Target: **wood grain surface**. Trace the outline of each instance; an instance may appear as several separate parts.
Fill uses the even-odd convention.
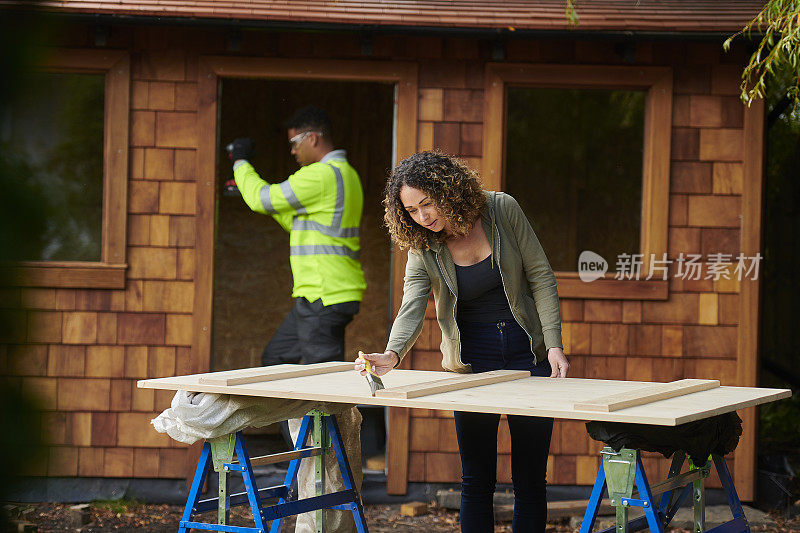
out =
[[[647,404],[659,400],[681,396],[695,392],[712,389],[720,386],[720,382],[715,380],[684,379],[668,383],[654,383],[641,389],[611,395],[584,402],[574,404],[573,409],[581,411],[599,411],[610,412],[633,406]]]
[[[453,377],[443,379],[430,382],[415,383],[408,385],[386,389],[376,390],[376,396],[388,398],[417,398],[437,393],[459,390],[531,377],[528,371],[496,370],[477,374],[459,374]]]
[[[246,384],[322,374],[327,373],[344,371],[353,369],[353,364],[348,362],[326,362],[313,365],[300,365],[288,364],[217,372],[200,377],[198,383],[225,386]]]
[[[359,373],[344,371],[234,385],[217,385],[201,383],[201,378],[213,377],[215,373],[144,380],[138,382],[138,387],[168,390],[181,390],[273,398],[284,398],[403,407],[508,414],[582,420],[599,420],[672,426],[792,396],[790,390],[747,387],[720,387],[608,412],[577,410],[573,405],[616,394],[638,391],[652,384],[647,382],[570,378],[531,377],[432,394],[417,398],[390,398],[371,395],[367,382]],[[430,383],[454,378],[454,373],[396,369],[381,377],[387,389]]]

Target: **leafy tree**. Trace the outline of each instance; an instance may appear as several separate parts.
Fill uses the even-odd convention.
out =
[[[732,41],[739,36],[746,36],[752,40],[752,32],[764,33],[743,72],[741,88],[741,99],[748,104],[757,98],[765,98],[767,82],[773,80],[779,71],[788,71],[792,73],[791,80],[786,89],[786,98],[797,106],[800,102],[800,0],[768,0],[757,16],[745,25],[743,29],[727,39],[723,45],[726,51],[730,49]]]

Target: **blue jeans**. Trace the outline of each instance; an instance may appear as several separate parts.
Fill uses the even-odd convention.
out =
[[[469,533],[486,533],[494,531],[493,497],[496,481],[497,455],[497,434],[500,415],[468,412],[454,412],[462,466],[461,531]],[[546,524],[546,467],[553,422],[552,418],[541,418],[513,415],[508,415],[511,443],[512,478],[515,501],[512,525],[514,533],[544,532]],[[474,373],[500,369],[529,370],[534,376],[550,376],[551,369],[547,359],[534,366],[528,335],[514,320],[494,323],[460,323],[462,362],[471,364]]]

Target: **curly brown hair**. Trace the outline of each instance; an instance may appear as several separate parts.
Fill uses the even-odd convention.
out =
[[[390,174],[386,184],[383,203],[385,208],[384,220],[393,242],[403,249],[426,250],[429,246],[431,236],[441,243],[449,236],[466,236],[485,207],[487,202],[478,173],[467,166],[462,160],[438,151],[425,151],[413,155],[401,161]],[[446,236],[444,231],[434,232],[414,222],[400,199],[400,190],[406,185],[418,189],[426,193],[450,225],[451,233]]]

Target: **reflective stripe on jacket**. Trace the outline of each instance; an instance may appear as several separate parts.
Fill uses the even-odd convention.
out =
[[[234,166],[234,177],[245,202],[253,211],[271,215],[290,235],[290,263],[294,280],[293,297],[306,297],[310,302],[322,297],[323,305],[329,305],[350,301],[361,301],[366,284],[359,259],[360,246],[359,229],[363,206],[363,192],[358,174],[347,161],[343,149],[328,154],[319,162],[302,167],[283,182],[271,184],[261,179],[249,162],[240,159]]]
[[[546,359],[549,347],[562,347],[560,309],[555,276],[531,225],[516,200],[506,193],[486,191],[488,204],[481,216],[484,232],[491,245],[492,263],[499,266],[504,289],[513,314],[530,338],[531,349],[537,362]],[[431,238],[427,250],[409,250],[404,281],[402,304],[394,321],[386,349],[395,351],[402,359],[409,351],[421,332],[429,295],[433,291],[438,324],[442,332],[441,351],[443,355],[442,366],[445,370],[463,373],[470,373],[472,368],[461,360],[460,334],[456,319],[457,295],[458,291],[455,266],[447,246]]]

